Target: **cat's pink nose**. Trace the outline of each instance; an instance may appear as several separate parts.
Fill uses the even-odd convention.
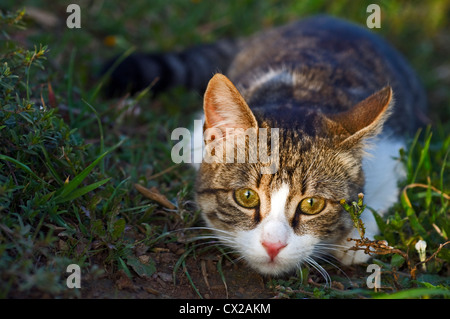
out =
[[[278,255],[281,250],[282,249],[288,245],[280,242],[273,243],[264,241],[263,243],[262,241],[262,245],[266,250],[268,254],[272,261]]]

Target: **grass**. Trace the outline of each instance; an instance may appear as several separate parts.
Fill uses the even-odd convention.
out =
[[[0,297],[81,297],[78,289],[67,289],[65,282],[67,264],[76,263],[83,268],[83,278],[98,278],[102,273],[112,277],[122,270],[128,277],[151,276],[156,270],[153,260],[143,262],[135,256],[136,247],[143,245],[151,250],[160,245],[177,241],[181,229],[199,225],[199,212],[192,207],[194,170],[186,165],[173,165],[170,159],[171,146],[170,134],[176,127],[189,127],[201,103],[201,96],[179,88],[154,98],[149,89],[135,97],[107,100],[101,96],[102,80],[99,73],[102,63],[113,55],[128,55],[133,50],[174,50],[205,41],[245,35],[314,13],[329,13],[362,23],[367,19],[366,7],[371,1],[355,4],[350,1],[227,1],[211,5],[205,1],[135,1],[131,4],[114,1],[104,1],[82,4],[82,29],[65,28],[65,6],[45,0],[27,1],[21,4],[7,0],[1,2],[0,98]],[[432,125],[419,132],[399,155],[407,169],[407,178],[402,184],[402,195],[386,217],[376,216],[384,238],[392,246],[406,253],[412,264],[420,262],[414,246],[419,239],[427,241],[427,257],[431,256],[450,235],[449,212],[450,89],[448,36],[450,5],[446,1],[435,0],[412,4],[396,1],[382,2],[382,28],[374,31],[388,38],[411,62],[423,80],[429,96]],[[285,298],[449,298],[449,271],[450,253],[447,245],[427,263],[426,272],[420,267],[414,278],[410,275],[405,257],[394,253],[378,256],[373,261],[382,267],[382,290],[376,292],[366,288],[364,278],[368,277],[364,266],[352,268],[344,274],[331,264],[322,265],[331,274],[331,287],[324,287],[323,280],[315,270],[306,268],[298,276],[268,281],[267,286],[275,295]],[[199,244],[187,244],[175,268],[175,275],[183,272],[201,297],[185,260],[212,251]],[[133,184],[155,189],[171,201],[176,209],[168,209],[160,202],[148,199]],[[226,287],[224,270],[220,261],[217,269]],[[51,15],[57,22],[42,18],[42,12]],[[24,6],[28,15],[20,11]],[[368,207],[363,213],[372,213]]]

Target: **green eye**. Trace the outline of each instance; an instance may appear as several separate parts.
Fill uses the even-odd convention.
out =
[[[323,198],[317,197],[309,197],[304,199],[300,202],[300,206],[301,212],[305,214],[312,215],[320,213],[323,209],[325,205],[325,201]]]
[[[257,192],[253,191],[254,190],[247,188],[243,188],[245,189],[239,189],[235,191],[234,196],[237,203],[241,206],[247,208],[253,208],[258,206],[260,202],[259,196],[258,196]]]

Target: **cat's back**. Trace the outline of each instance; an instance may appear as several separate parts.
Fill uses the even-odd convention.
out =
[[[327,16],[318,16],[305,19],[277,28],[263,32],[249,39],[234,60],[227,73],[233,82],[241,88],[246,99],[251,107],[271,106],[278,107],[282,103],[304,107],[320,107],[321,111],[333,113],[345,110],[387,85],[393,87],[395,102],[394,114],[386,124],[397,131],[414,131],[418,125],[417,114],[422,113],[426,106],[425,93],[418,78],[401,54],[375,33],[361,26],[339,19]],[[400,120],[395,114],[401,114]]]

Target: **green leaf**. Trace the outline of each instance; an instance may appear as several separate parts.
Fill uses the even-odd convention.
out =
[[[106,233],[102,220],[98,219],[91,222],[91,232],[96,235],[100,237],[106,236],[105,235]]]
[[[156,272],[156,268],[155,263],[151,258],[147,263],[143,264],[138,258],[132,256],[128,256],[130,257],[127,257],[127,264],[132,267],[132,268],[139,276],[140,277],[150,277]]]
[[[398,268],[402,266],[404,264],[405,260],[402,256],[397,254],[393,254],[391,260],[391,266],[394,267]]]
[[[126,223],[124,219],[122,218],[120,219],[118,219],[114,224],[111,233],[113,240],[117,240],[123,233],[125,229]]]

